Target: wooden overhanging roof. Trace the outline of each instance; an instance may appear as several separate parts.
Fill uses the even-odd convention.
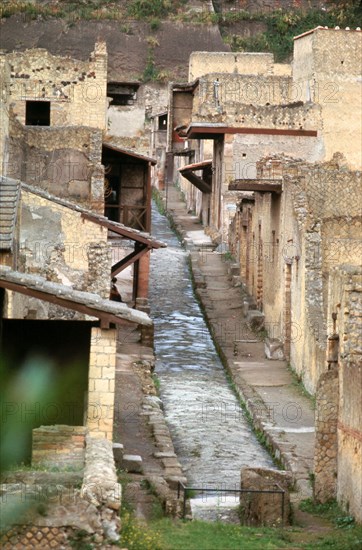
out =
[[[156,165],[157,164],[157,160],[151,157],[141,154],[129,149],[118,146],[109,142],[103,142],[103,144],[102,144],[104,148],[108,149],[120,154],[131,157],[144,162],[149,163],[152,165]]]
[[[179,168],[179,172],[198,189],[203,193],[210,194],[212,190],[211,182],[211,178],[212,160],[203,161],[187,165]],[[199,170],[203,170],[203,176],[201,177],[195,174],[194,172]]]
[[[83,208],[74,203],[54,196],[45,191],[26,184],[22,183],[21,188],[55,203],[80,213],[82,219],[95,223],[124,238],[135,242],[135,250],[112,267],[111,276],[113,277],[121,271],[139,259],[144,254],[150,250],[168,246],[164,243],[155,239],[148,233],[137,230],[124,225],[118,222],[111,221],[106,217],[95,213],[89,210]]]
[[[156,249],[166,247],[167,245],[161,241],[154,239],[149,233],[140,231],[110,220],[106,217],[85,210],[81,213],[81,217],[86,220],[93,222],[127,239],[146,245],[150,249]]]
[[[104,217],[90,213],[82,213],[82,218],[86,220],[91,221],[108,229],[124,238],[135,241],[135,246],[134,251],[113,265],[111,269],[111,277],[115,276],[130,265],[138,260],[151,249],[156,249],[168,246],[164,243],[154,239],[147,233],[142,232],[123,225],[123,224],[111,221]]]
[[[317,131],[311,130],[268,128],[235,127],[228,126],[222,123],[193,122],[186,128],[181,126],[178,130],[179,137],[190,139],[216,139],[225,134],[248,134],[261,135],[284,135],[304,137],[317,137]]]
[[[186,83],[173,83],[172,86],[172,91],[175,92],[192,92],[196,89],[199,84],[199,78],[196,78],[194,81]]]
[[[146,313],[130,308],[125,304],[101,298],[98,294],[75,290],[71,287],[49,281],[41,276],[14,271],[6,266],[0,266],[0,287],[26,295],[38,299],[97,318],[105,325],[111,323],[127,325],[134,323],[145,325],[152,325],[152,321]]]
[[[251,191],[263,193],[268,192],[279,194],[283,193],[282,192],[282,179],[264,179],[261,178],[257,179],[238,179],[229,184],[228,191]]]
[[[149,233],[140,231],[110,220],[106,217],[95,213],[78,205],[68,200],[62,199],[51,194],[46,191],[24,183],[21,183],[21,188],[29,192],[37,195],[55,203],[80,213],[83,219],[93,222],[106,228],[113,232],[118,234],[125,238],[147,245],[148,248],[156,248],[166,247],[167,245],[161,241],[154,239]]]

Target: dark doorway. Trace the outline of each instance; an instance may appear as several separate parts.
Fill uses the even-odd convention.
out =
[[[1,352],[2,381],[6,414],[2,419],[4,429],[11,424],[14,431],[14,438],[18,432],[25,439],[23,461],[29,461],[31,454],[31,441],[32,429],[44,425],[62,424],[71,425],[83,425],[88,385],[88,375],[89,355],[92,323],[84,321],[63,321],[2,319]]]
[[[50,102],[46,101],[26,101],[26,111],[25,124],[33,126],[50,126]]]

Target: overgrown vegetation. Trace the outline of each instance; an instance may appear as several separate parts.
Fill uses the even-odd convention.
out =
[[[362,7],[358,1],[341,2],[340,5],[326,10],[313,9],[306,11],[287,11],[279,9],[269,13],[261,13],[253,14],[243,11],[223,15],[219,15],[219,23],[226,43],[230,44],[232,51],[239,51],[270,52],[274,54],[275,61],[280,62],[290,59],[293,49],[293,37],[319,26],[335,27],[335,26],[355,28],[361,24]],[[228,33],[228,26],[239,21],[258,21],[265,24],[267,28],[264,32],[248,37]]]
[[[277,62],[290,60],[292,54],[294,37],[318,26],[336,27],[335,26],[355,28],[361,24],[362,8],[360,0],[347,0],[339,2],[326,9],[292,10],[287,11],[280,9],[267,12],[249,12],[245,10],[227,11],[220,13],[212,13],[206,8],[200,11],[186,10],[188,0],[133,0],[123,3],[118,3],[114,0],[64,0],[49,4],[28,1],[12,0],[3,0],[0,9],[0,17],[6,18],[16,14],[23,14],[26,19],[49,18],[62,18],[72,24],[80,20],[119,20],[128,28],[127,20],[147,21],[152,32],[156,32],[160,27],[162,21],[166,19],[185,22],[194,25],[219,25],[224,41],[231,46],[232,51],[272,52]],[[246,37],[241,36],[236,24],[244,22],[258,22],[265,25],[265,31]],[[156,81],[160,71],[156,70],[153,59],[149,59],[145,71],[145,78]],[[235,30],[230,30],[233,25]]]
[[[100,20],[104,19],[119,20],[123,19],[124,15],[115,2],[108,0],[90,0],[86,2],[81,2],[73,0],[64,0],[55,4],[41,4],[36,2],[12,0],[4,0],[0,7],[0,17],[6,18],[16,14],[23,14],[27,20],[36,19],[40,17],[45,19],[52,18],[59,18],[64,19],[69,22],[74,22],[80,20]]]
[[[153,199],[160,214],[165,215],[166,215],[166,211],[163,199],[162,198],[159,191],[155,188],[153,188],[152,191],[152,199]]]
[[[95,546],[91,543],[94,541],[94,537],[89,535],[88,531],[82,530],[77,530],[73,535],[68,538],[68,541],[71,547],[76,550],[93,550]]]
[[[168,15],[172,7],[172,2],[169,0],[133,0],[128,3],[127,10],[128,15],[137,19],[157,18],[165,17]]]

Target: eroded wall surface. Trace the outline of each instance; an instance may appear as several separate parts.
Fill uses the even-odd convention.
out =
[[[70,286],[77,290],[95,293],[108,300],[110,291],[111,248],[107,241],[107,229],[87,220],[82,219],[81,213],[71,206],[67,206],[40,194],[23,188],[21,198],[19,228],[19,249],[17,269],[27,273],[38,274],[48,280]],[[16,293],[9,293],[6,317],[13,318],[54,319],[85,319],[83,314],[43,301]]]
[[[108,104],[106,96],[107,70],[107,55],[105,43],[98,42],[88,61],[76,60],[68,57],[54,56],[44,49],[27,50],[23,52],[17,52],[6,54],[10,67],[10,79],[9,86],[10,100],[13,105],[14,112],[23,125],[26,121],[26,101],[50,101],[50,126],[87,126],[104,130],[106,123],[106,109]]]
[[[362,437],[361,429],[362,423],[362,364],[361,360],[362,302],[362,272],[360,266],[346,264],[331,269],[329,289],[329,313],[337,313],[336,330],[339,336],[339,352],[338,363],[339,385],[339,396],[337,425],[338,447],[338,467],[336,483],[337,498],[350,513],[356,517],[358,521],[362,522]]]

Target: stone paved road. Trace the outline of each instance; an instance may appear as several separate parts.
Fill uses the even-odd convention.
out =
[[[296,387],[284,361],[270,361],[265,358],[263,342],[247,343],[241,341],[255,338],[248,328],[242,312],[243,294],[240,288],[234,288],[227,272],[227,263],[222,255],[202,246],[208,246],[209,238],[205,236],[203,242],[200,233],[200,224],[195,216],[189,216],[177,190],[171,186],[168,196],[168,209],[178,229],[183,235],[187,246],[191,251],[192,271],[204,282],[196,292],[204,307],[206,316],[212,328],[216,339],[227,361],[234,383],[246,403],[256,425],[264,432],[284,466],[293,472],[296,482],[298,491],[294,496],[296,501],[312,496],[309,477],[313,469],[314,441],[315,441],[313,403]],[[194,243],[193,234],[197,237]]]
[[[150,296],[151,314],[155,324],[156,371],[161,383],[161,396],[177,455],[190,484],[210,488],[240,488],[240,470],[244,466],[274,467],[271,458],[257,440],[248,423],[234,393],[227,382],[224,369],[215,349],[203,316],[193,293],[187,262],[187,254],[181,247],[177,239],[169,227],[166,218],[153,211],[153,235],[167,243],[168,247],[154,252],[151,257],[151,271]]]

